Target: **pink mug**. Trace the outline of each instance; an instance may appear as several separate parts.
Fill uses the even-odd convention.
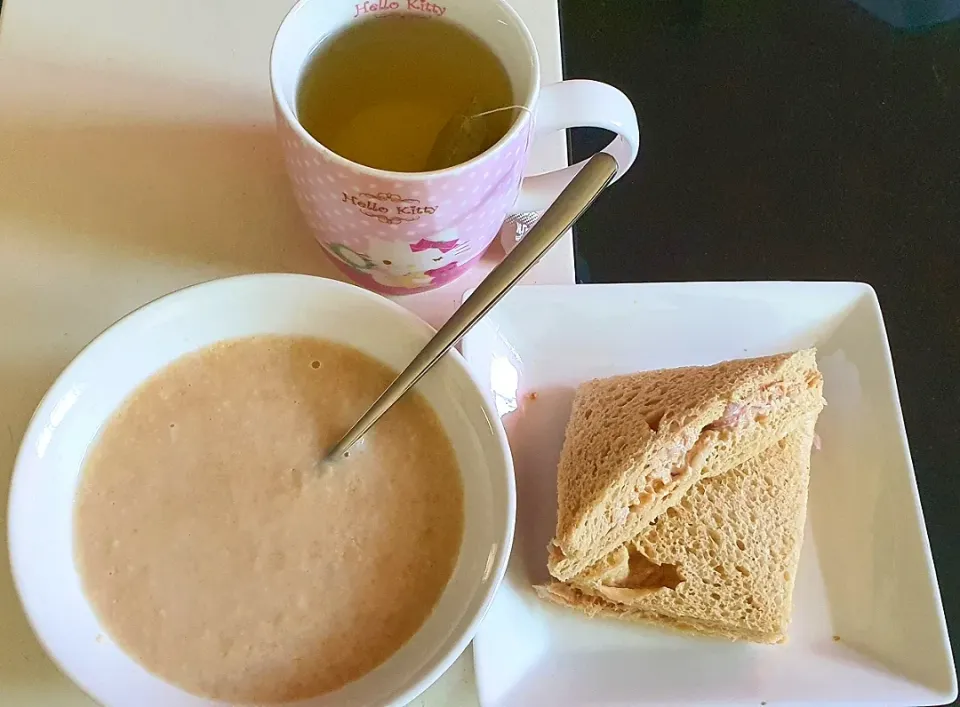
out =
[[[605,151],[616,157],[619,177],[633,164],[639,148],[639,129],[633,105],[623,93],[607,84],[583,80],[564,81],[541,87],[538,55],[531,34],[516,13],[504,0],[447,0],[444,4],[415,0],[300,0],[284,19],[275,37],[271,55],[271,81],[277,121],[288,171],[299,206],[321,246],[339,268],[364,287],[389,295],[407,294],[436,288],[455,280],[483,255],[509,214],[544,210],[579,170],[580,164],[533,176],[523,176],[531,142],[539,135],[578,126],[605,128],[617,134]],[[393,13],[417,13],[443,17],[469,29],[496,52],[510,76],[517,104],[524,107],[503,139],[472,160],[443,170],[415,173],[392,172],[370,168],[343,158],[314,139],[297,120],[296,95],[300,73],[319,41],[352,23]]]

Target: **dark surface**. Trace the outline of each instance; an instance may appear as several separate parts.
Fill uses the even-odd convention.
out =
[[[634,169],[581,219],[577,234],[578,278],[592,282],[766,279],[829,279],[866,281],[875,287],[885,316],[926,520],[954,645],[960,642],[960,235],[960,22],[920,33],[895,30],[844,0],[800,0],[783,4],[764,0],[666,1],[561,0],[566,77],[591,77],[617,85],[633,99],[642,123],[642,151]],[[579,158],[596,149],[602,136],[576,133],[573,153]]]

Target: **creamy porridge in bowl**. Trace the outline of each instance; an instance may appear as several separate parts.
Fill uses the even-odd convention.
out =
[[[48,653],[78,685],[105,706],[179,707],[222,704],[378,705],[406,703],[433,682],[468,644],[502,576],[511,545],[515,506],[512,463],[501,424],[458,355],[449,355],[330,474],[317,476],[310,461],[335,439],[430,337],[430,328],[395,304],[351,285],[300,275],[252,275],[216,281],[171,294],[127,316],[89,345],[62,374],[37,409],[18,456],[10,491],[9,542],[14,578],[29,620]]]

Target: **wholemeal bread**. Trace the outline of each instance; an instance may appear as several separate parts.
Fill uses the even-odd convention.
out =
[[[605,566],[597,566],[576,585],[556,582],[536,588],[540,597],[589,614],[648,621],[686,631],[766,643],[782,642],[790,619],[794,582],[804,530],[810,455],[815,415],[808,415],[799,428],[757,456],[725,474],[702,480],[630,544],[613,553]]]
[[[726,472],[780,440],[822,407],[822,379],[816,365],[814,349],[772,356],[724,362],[710,366],[660,370],[591,381],[580,386],[576,393],[558,468],[558,514],[556,535],[549,548],[548,568],[553,578],[568,582],[642,532],[653,519],[678,502],[699,480]]]

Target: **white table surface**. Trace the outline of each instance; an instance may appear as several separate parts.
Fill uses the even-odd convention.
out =
[[[4,497],[16,450],[33,408],[62,367],[96,334],[131,309],[178,287],[222,276],[257,271],[292,271],[339,277],[307,232],[288,189],[274,130],[267,69],[269,46],[276,27],[293,0],[4,0],[0,20],[0,496]],[[46,659],[19,608],[5,559],[0,562],[0,706],[73,707],[93,704]],[[560,80],[561,67],[557,0],[513,0],[539,45],[545,83]],[[496,246],[476,271],[444,289],[399,300],[433,324],[441,322],[502,253]],[[477,705],[471,655],[469,651],[414,705]],[[531,272],[528,282],[573,282],[572,246],[568,236]],[[565,139],[558,134],[537,145],[531,160],[535,171],[566,164]]]

